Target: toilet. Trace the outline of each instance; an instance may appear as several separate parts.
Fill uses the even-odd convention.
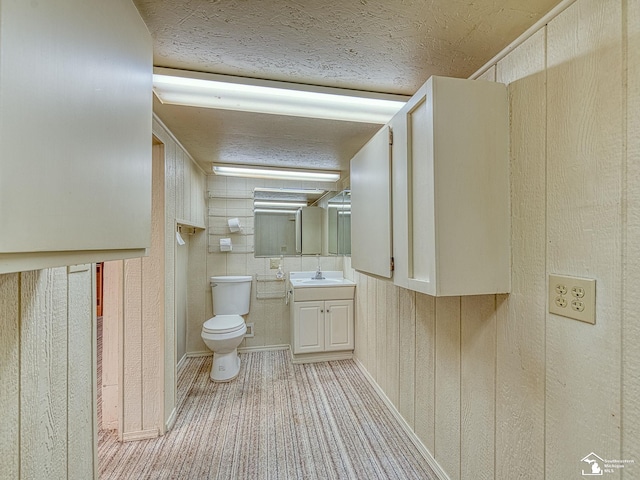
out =
[[[232,380],[238,375],[240,367],[240,359],[237,353],[237,348],[242,341],[247,330],[243,316],[249,312],[251,286],[252,276],[214,276],[209,278],[212,291],[214,316],[203,323],[201,337],[208,348],[214,352],[210,379],[215,382],[224,382]]]

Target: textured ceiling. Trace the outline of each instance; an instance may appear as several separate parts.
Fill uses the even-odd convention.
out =
[[[411,95],[433,74],[467,78],[555,6],[559,0],[246,0],[134,0],[154,39],[154,64],[162,67],[370,91]],[[156,101],[153,109],[200,164],[209,171],[211,162],[299,166],[330,169],[348,169],[348,159],[379,129],[377,125],[315,120],[164,105]]]

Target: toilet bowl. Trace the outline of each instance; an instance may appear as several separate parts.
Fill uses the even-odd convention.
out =
[[[241,363],[236,349],[241,343],[247,330],[243,316],[249,312],[252,276],[216,276],[210,278],[212,294],[214,316],[203,324],[201,336],[205,344],[213,353],[213,359],[210,377],[212,381],[223,382],[232,380],[238,375]]]
[[[223,382],[232,380],[238,375],[241,361],[237,354],[237,348],[242,341],[247,329],[243,318],[239,315],[218,315],[206,321],[203,325],[201,336],[208,348],[214,352],[214,356],[210,376],[211,380],[218,382]]]

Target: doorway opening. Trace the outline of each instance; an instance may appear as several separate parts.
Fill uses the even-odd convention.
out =
[[[165,388],[174,388],[170,385],[165,386],[165,348],[176,348],[164,345],[165,311],[165,146],[154,136],[152,147],[152,167],[151,244],[146,257],[106,262],[101,267],[102,278],[100,301],[101,316],[98,331],[98,390],[97,399],[99,442],[107,435],[114,436],[120,441],[137,440],[156,437],[165,433],[164,404]]]

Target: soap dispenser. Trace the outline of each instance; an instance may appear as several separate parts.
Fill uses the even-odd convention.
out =
[[[281,256],[280,259],[280,261],[277,272],[276,273],[276,278],[280,280],[283,280],[285,276],[285,274],[283,270],[283,256]]]

